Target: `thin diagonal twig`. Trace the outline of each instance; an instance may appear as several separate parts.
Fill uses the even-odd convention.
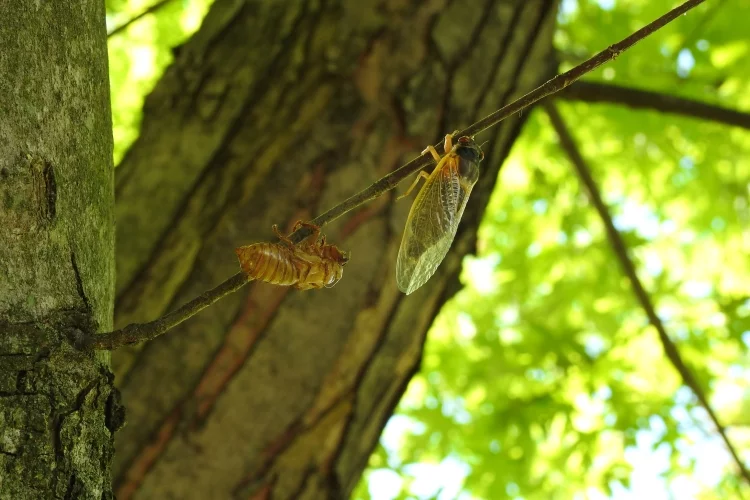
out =
[[[150,6],[143,11],[122,24],[118,26],[111,31],[107,34],[107,38],[110,38],[124,31],[131,25],[147,15],[152,14],[169,3],[174,0],[161,0]]]
[[[459,132],[461,136],[472,136],[497,124],[508,117],[567,87],[587,73],[615,58],[641,40],[706,0],[689,0],[617,43],[610,46],[574,68],[553,78],[529,93]],[[129,325],[120,330],[92,336],[84,340],[84,347],[113,350],[124,345],[153,339],[167,331],[227,294],[240,288],[248,279],[241,273],[237,273],[225,282],[184,305],[179,309],[164,317],[148,323]],[[334,220],[351,210],[379,196],[392,189],[405,178],[426,166],[434,162],[430,154],[423,154],[382,178],[358,193],[314,219],[312,223],[321,227]],[[304,226],[288,237],[296,243],[309,236],[310,230]],[[443,152],[443,143],[434,145],[437,152]],[[170,320],[164,321],[167,316]]]
[[[609,83],[585,81],[580,81],[556,94],[556,98],[568,100],[595,103],[608,103],[624,105],[633,108],[648,109],[700,119],[743,128],[750,130],[750,113],[739,111],[705,103],[696,100],[679,97],[665,93],[643,90]]]
[[[130,324],[121,329],[106,334],[90,336],[85,342],[88,347],[101,350],[113,350],[123,346],[130,345],[154,339],[227,295],[236,291],[248,282],[248,278],[242,273],[238,273],[216,287],[205,292],[179,308],[151,322]]]
[[[557,134],[562,148],[568,156],[583,184],[591,201],[604,224],[607,236],[625,274],[628,278],[639,303],[645,312],[651,324],[657,331],[666,356],[680,375],[685,385],[690,388],[711,419],[735,462],[742,477],[750,484],[750,474],[729,439],[724,428],[719,421],[698,381],[684,362],[677,347],[668,335],[662,321],[657,314],[649,295],[640,281],[623,239],[615,227],[607,206],[603,200],[589,169],[563,119],[553,103],[547,102],[543,105]]]
[[[493,126],[512,115],[519,112],[546,97],[560,91],[603,64],[615,58],[641,40],[706,0],[689,0],[617,43],[610,46],[579,65],[566,72],[556,76],[522,97],[459,132],[459,136],[472,136]],[[377,181],[369,187],[319,216],[312,222],[321,226],[339,217],[350,210],[377,197],[396,186],[401,180],[433,162],[430,154],[423,154]],[[291,237],[296,241],[303,238],[309,234],[304,228]],[[439,143],[433,146],[439,153],[443,153],[443,144]]]

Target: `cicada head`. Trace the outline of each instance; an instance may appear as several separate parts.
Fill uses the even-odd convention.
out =
[[[333,266],[333,274],[330,278],[329,282],[325,285],[328,288],[332,287],[343,277],[343,266],[347,264],[350,259],[350,252],[342,251],[333,245],[325,246],[324,257],[336,263],[338,265]]]
[[[480,146],[470,137],[466,136],[462,136],[457,141],[453,149],[455,153],[463,159],[477,164],[483,160],[484,154]]]
[[[326,288],[331,288],[337,284],[341,279],[343,275],[343,267],[341,266],[337,266],[335,270],[335,273],[331,278],[328,284],[325,285]]]
[[[342,251],[344,252],[338,252],[340,253],[339,262],[342,266],[346,265],[349,261],[351,256],[350,252]]]

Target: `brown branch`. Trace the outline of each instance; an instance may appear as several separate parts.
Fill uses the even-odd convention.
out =
[[[667,334],[664,325],[656,312],[649,295],[640,281],[623,239],[615,227],[607,206],[603,200],[589,169],[565,123],[554,104],[547,102],[544,107],[559,138],[561,146],[569,158],[586,189],[589,197],[604,224],[607,236],[641,306],[644,310],[651,324],[656,330],[666,355],[681,377],[685,385],[691,389],[711,419],[738,467],[743,478],[750,484],[750,474],[732,444],[699,383],[683,360],[677,347]]]
[[[236,291],[248,282],[248,278],[242,273],[238,273],[216,287],[205,292],[179,308],[151,322],[131,324],[119,330],[104,334],[91,336],[85,340],[85,346],[94,349],[114,350],[120,347],[154,339],[227,295]]]
[[[689,0],[617,43],[610,46],[574,68],[553,78],[522,97],[459,132],[461,136],[472,136],[493,126],[512,115],[519,112],[544,98],[569,86],[584,75],[616,57],[646,37],[681,15],[705,1],[706,0]],[[396,186],[400,181],[433,162],[429,153],[418,157],[377,181],[369,187],[319,216],[313,222],[320,226],[332,221],[354,208],[377,197]],[[296,241],[310,234],[302,228],[303,234],[296,233],[291,237]],[[438,152],[444,152],[442,142],[434,146]]]
[[[107,34],[107,37],[110,38],[124,31],[131,25],[147,15],[154,13],[158,10],[166,5],[173,0],[160,0],[124,23],[115,28]]]
[[[519,112],[546,97],[567,87],[584,75],[601,65],[613,59],[639,41],[691,9],[704,2],[706,0],[689,0],[617,43],[613,45],[572,69],[553,78],[533,91],[459,132],[461,136],[467,135],[472,136],[500,122],[515,113]],[[182,322],[225,295],[240,288],[247,280],[243,273],[238,273],[217,287],[205,293],[164,317],[149,323],[129,325],[121,330],[92,336],[84,340],[84,345],[91,348],[113,350],[124,345],[153,339]],[[321,227],[334,220],[351,210],[379,196],[392,189],[405,178],[426,166],[434,162],[430,154],[423,154],[375,182],[375,183],[314,219],[312,223]],[[293,242],[297,243],[310,235],[310,229],[305,226],[288,236]],[[435,145],[436,150],[443,152],[443,142]]]
[[[743,128],[750,129],[750,113],[738,111],[664,93],[637,89],[613,84],[585,81],[581,81],[561,91],[556,97],[568,100],[596,103],[608,103],[619,104],[634,108],[648,109],[716,122]]]

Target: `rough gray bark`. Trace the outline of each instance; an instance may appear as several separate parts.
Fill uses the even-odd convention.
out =
[[[113,433],[121,417],[107,357],[81,353],[70,342],[83,332],[111,328],[114,290],[114,228],[112,143],[104,7],[102,0],[63,2],[0,1],[0,499],[92,499],[111,498],[110,464],[113,453]]]
[[[405,2],[401,0],[324,1],[216,0],[200,31],[175,53],[175,61],[146,101],[141,135],[117,170],[117,326],[151,320],[238,271],[233,247],[272,238],[271,226],[308,218],[370,184],[452,130],[465,126],[540,84],[554,73],[551,42],[556,0],[466,0]],[[128,426],[118,435],[115,480],[118,498],[345,498],[355,486],[382,429],[418,366],[427,330],[443,302],[456,290],[461,257],[474,249],[477,228],[502,163],[518,133],[524,117],[513,117],[479,140],[489,139],[481,174],[451,252],[430,282],[409,298],[397,291],[394,275],[395,259],[409,203],[390,193],[325,228],[329,241],[353,253],[340,284],[331,289],[304,293],[254,282],[141,349],[129,348],[115,353],[113,363],[128,411]]]

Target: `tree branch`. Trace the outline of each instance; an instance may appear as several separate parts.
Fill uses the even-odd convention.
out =
[[[634,108],[649,109],[717,122],[750,130],[750,113],[742,112],[664,93],[637,89],[613,84],[585,81],[581,81],[561,91],[557,97],[567,100],[580,101],[594,103],[608,103],[619,104]]]
[[[617,43],[600,52],[581,64],[564,73],[558,75],[529,93],[459,132],[459,136],[472,136],[497,124],[506,118],[528,107],[542,99],[567,87],[587,73],[613,59],[636,43],[706,0],[689,0]],[[240,288],[249,280],[241,272],[236,274],[220,285],[187,303],[175,311],[155,321],[142,324],[131,324],[120,330],[96,335],[84,340],[84,346],[89,348],[113,350],[125,345],[153,339],[182,322],[227,294]],[[392,189],[405,178],[426,166],[435,163],[430,154],[423,154],[375,182],[367,188],[353,196],[314,219],[312,223],[321,227],[353,209],[379,196]],[[303,227],[288,237],[297,244],[312,233],[309,228]],[[434,145],[437,152],[443,152],[443,142]]]
[[[110,38],[124,31],[131,25],[147,15],[154,13],[158,10],[166,5],[173,0],[160,0],[124,23],[115,28],[107,34],[107,38]]]
[[[522,97],[459,132],[459,136],[472,136],[493,126],[512,115],[519,112],[544,98],[569,86],[584,75],[616,57],[643,39],[681,15],[705,1],[706,0],[689,0],[617,43],[612,45],[570,70],[556,76]],[[312,222],[320,226],[332,221],[354,208],[377,197],[396,186],[403,179],[433,162],[430,154],[423,154],[377,181],[369,187],[319,216]],[[293,240],[298,241],[310,234],[303,228],[292,236]],[[440,153],[444,153],[442,142],[433,146]]]
[[[604,224],[607,236],[641,306],[644,310],[651,324],[657,331],[666,356],[680,375],[684,384],[692,390],[716,427],[728,450],[736,463],[743,478],[750,484],[750,474],[733,446],[700,385],[682,358],[677,347],[667,334],[664,326],[638,276],[623,239],[615,227],[607,206],[603,200],[589,169],[564,121],[554,105],[548,102],[544,107],[559,138],[561,146],[569,158],[586,189],[589,197]]]
[[[236,291],[248,282],[248,278],[242,273],[238,273],[216,287],[205,292],[179,308],[151,322],[130,324],[121,329],[105,334],[90,336],[85,342],[86,346],[94,349],[113,350],[120,347],[154,339],[227,295]]]

